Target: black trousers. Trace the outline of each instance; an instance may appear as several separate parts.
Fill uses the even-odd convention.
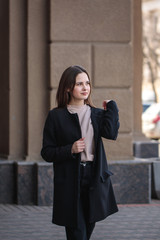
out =
[[[80,201],[79,210],[78,227],[76,228],[69,227],[65,227],[66,232],[67,240],[89,240],[94,229],[95,225],[95,223],[89,223],[89,189],[92,178],[93,171],[92,167],[92,162],[87,162],[87,164],[81,164],[80,169],[81,184],[80,185]]]

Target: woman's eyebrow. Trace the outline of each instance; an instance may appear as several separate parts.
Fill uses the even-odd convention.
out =
[[[83,82],[84,81],[77,81],[76,83],[83,83]],[[86,80],[86,82],[85,80],[84,83],[88,82],[90,82],[90,80]]]

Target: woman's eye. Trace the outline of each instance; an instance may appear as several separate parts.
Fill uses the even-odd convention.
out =
[[[83,84],[81,81],[80,83],[76,83],[76,86],[83,86]],[[90,85],[90,82],[88,81],[85,83],[84,84],[86,85]]]

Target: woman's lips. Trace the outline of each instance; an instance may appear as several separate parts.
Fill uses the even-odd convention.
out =
[[[80,94],[87,96],[85,95],[88,95],[88,92],[84,92]]]

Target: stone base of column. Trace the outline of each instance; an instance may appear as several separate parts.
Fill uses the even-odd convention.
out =
[[[159,154],[159,143],[160,142],[152,140],[154,141],[135,141],[133,144],[133,153],[134,157],[139,158],[158,158]]]
[[[144,160],[145,161],[139,160],[123,160],[125,161],[119,160],[121,161],[109,162],[109,168],[114,174],[111,179],[112,179],[113,186],[116,198],[118,204],[131,204],[150,203],[151,201],[151,162]]]
[[[153,188],[152,194],[154,198],[160,199],[160,158],[158,159],[156,160],[158,161],[154,161],[152,165],[152,190]]]
[[[53,204],[53,173],[52,164],[44,162],[17,162],[5,160],[3,161],[0,160],[0,203],[6,203],[24,205],[34,205],[49,206]],[[153,163],[152,159],[142,159],[140,160],[129,160],[109,161],[109,168],[114,174],[111,178],[116,197],[117,203],[122,204],[150,203],[154,187],[151,191],[151,185],[155,187],[156,192],[158,188],[157,181],[155,183],[155,177],[160,175],[154,175],[155,170],[151,171]]]

